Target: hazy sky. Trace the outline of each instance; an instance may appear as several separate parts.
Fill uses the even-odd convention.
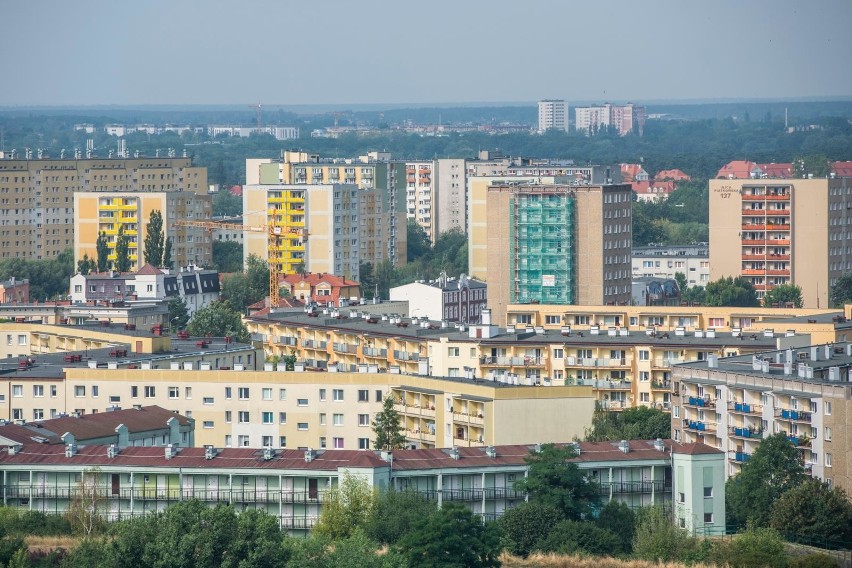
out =
[[[542,98],[595,101],[852,96],[852,0],[585,0],[299,0],[0,0],[0,105],[201,104],[285,104],[491,102],[533,101]]]

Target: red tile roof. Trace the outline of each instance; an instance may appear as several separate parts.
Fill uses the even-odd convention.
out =
[[[685,444],[673,443],[672,450],[673,453],[689,455],[719,454],[724,453],[723,451],[700,442],[698,443],[693,443]]]
[[[837,161],[832,164],[832,170],[837,177],[852,177],[852,161]]]
[[[752,173],[757,167],[756,163],[749,161],[736,160],[738,161],[732,161],[722,167],[718,172],[716,178],[722,178],[747,179],[751,177]]]
[[[280,277],[280,281],[293,285],[302,282],[308,282],[313,288],[321,283],[327,283],[334,287],[355,286],[359,286],[359,282],[351,281],[339,276],[325,273],[309,273],[307,274],[290,274]]]
[[[643,194],[657,195],[661,194],[667,196],[673,192],[676,189],[674,181],[635,181],[631,184],[634,192],[638,194]]]
[[[51,432],[41,432],[34,426],[19,425],[14,423],[7,423],[0,426],[0,436],[18,444],[30,444],[34,442],[56,444],[61,443],[60,438]],[[35,440],[40,437],[43,440]]]
[[[233,196],[240,197],[242,196],[243,189],[241,185],[233,185],[228,190]]]
[[[136,408],[81,415],[80,417],[66,416],[42,421],[38,424],[38,428],[43,430],[48,434],[52,433],[59,437],[69,431],[80,444],[88,439],[102,438],[116,435],[115,428],[121,424],[125,425],[130,433],[144,432],[163,429],[167,428],[166,422],[173,417],[177,418],[180,425],[184,426],[189,424],[189,419],[164,408],[154,405]]]
[[[135,273],[138,275],[158,275],[163,274],[163,272],[149,263],[147,263]]]
[[[691,180],[691,177],[682,171],[678,169],[670,169],[666,170],[662,170],[656,174],[654,179],[660,181],[664,180],[683,181],[687,181]]]
[[[794,173],[793,168],[791,163],[769,163],[767,164],[757,164],[758,167],[765,176],[769,178],[774,178],[785,179],[793,177]]]
[[[620,166],[622,178],[623,182],[630,182],[635,180],[639,175],[644,174],[648,175],[640,164],[631,164],[621,163]]]

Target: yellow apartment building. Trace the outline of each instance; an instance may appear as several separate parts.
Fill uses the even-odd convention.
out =
[[[60,252],[75,246],[75,226],[74,195],[78,192],[113,192],[124,195],[139,192],[185,192],[203,195],[207,192],[207,168],[193,167],[189,158],[32,159],[28,160],[0,159],[0,258],[28,258],[32,259],[55,258]]]
[[[129,239],[129,255],[132,271],[138,270],[144,263],[144,242],[148,222],[153,211],[158,210],[162,214],[164,235],[172,240],[172,258],[175,266],[208,265],[212,264],[212,241],[210,233],[203,228],[176,226],[175,220],[208,220],[212,211],[212,201],[209,195],[180,191],[162,192],[158,191],[133,193],[100,191],[95,192],[76,192],[73,197],[75,226],[74,243],[75,262],[81,260],[85,254],[91,259],[97,259],[97,241],[99,233],[105,233],[110,251],[108,258],[112,263],[116,259],[115,248],[120,229]]]
[[[805,308],[829,307],[829,289],[842,274],[852,269],[852,251],[848,227],[852,220],[848,213],[852,208],[852,182],[849,178],[808,179],[710,179],[710,214],[709,223],[711,280],[729,276],[743,276],[752,282],[760,297],[778,284],[794,284],[801,287]]]

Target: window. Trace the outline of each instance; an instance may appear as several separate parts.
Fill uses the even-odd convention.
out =
[[[44,410],[42,409],[34,409],[33,412],[33,420],[38,421],[43,420],[44,418]]]
[[[297,406],[304,407],[308,406],[308,399],[303,399],[299,398],[301,399],[297,399]]]
[[[358,390],[358,402],[368,402],[369,400],[369,391],[365,389],[361,389],[363,390]]]
[[[23,397],[23,385],[12,385],[12,396],[17,398],[19,397]],[[77,387],[75,387],[75,396],[85,396],[85,391],[83,386],[83,393],[79,395],[77,393]]]
[[[238,445],[241,447],[248,447],[249,445],[249,436],[247,435],[242,435],[238,436]]]
[[[287,413],[285,412],[279,412],[279,423],[282,424],[286,424],[287,418]]]
[[[86,393],[86,391],[85,386],[81,385],[78,385],[74,387],[74,396],[77,397],[85,397]]]
[[[370,426],[370,421],[369,414],[358,414],[358,426]]]
[[[308,429],[308,423],[304,422],[301,422],[297,424],[297,429],[301,431],[307,431]]]
[[[564,349],[562,348],[555,348],[553,352],[553,358],[556,359],[563,359],[564,357]]]
[[[344,439],[341,437],[334,437],[333,440],[333,448],[336,449],[343,449],[344,447]]]
[[[57,397],[57,386],[55,385],[51,385],[50,388],[50,397],[54,398]],[[112,400],[112,396],[110,402],[120,402],[120,397],[118,397],[118,400],[114,401]]]
[[[825,456],[825,466],[828,467],[832,467],[832,454],[830,453],[826,453]]]
[[[232,443],[232,435],[229,434],[225,436],[225,444],[224,442],[225,447],[231,447]]]
[[[270,411],[266,411],[262,413],[262,423],[265,424],[273,424],[274,422],[274,413]]]
[[[369,450],[370,448],[370,439],[368,438],[359,438],[358,441],[358,449],[363,450]]]
[[[154,398],[156,395],[156,387],[154,386],[145,386],[144,389],[144,394],[145,398]]]
[[[33,396],[36,397],[43,397],[44,395],[44,386],[42,385],[33,385]]]
[[[639,350],[639,360],[642,361],[648,361],[650,357],[649,358],[650,354],[649,350]]]
[[[322,403],[322,401],[326,401],[327,397],[327,393],[326,389],[322,388],[323,389],[319,389],[319,399]]]
[[[271,447],[273,438],[272,436],[262,436],[262,446],[265,447]],[[249,478],[243,478],[246,482]]]
[[[375,393],[375,402],[382,402],[383,398],[383,394],[381,390],[376,390]]]
[[[225,422],[227,423],[231,423],[232,421],[232,411],[225,411]]]
[[[713,513],[704,513],[704,523],[709,524],[709,523],[713,523]]]
[[[333,425],[336,426],[343,426],[343,417],[344,415],[340,413],[337,413],[333,414]]]
[[[23,420],[23,409],[12,409],[12,416],[13,420]]]
[[[280,388],[279,391],[279,400],[281,401],[285,401],[286,399],[286,389],[284,388]]]
[[[232,397],[232,387],[225,387],[225,398],[227,399],[231,399]]]
[[[94,384],[91,388],[91,393],[92,397],[97,398],[99,395],[99,386]]]
[[[449,347],[448,350],[448,356],[451,357],[459,357],[459,355],[460,351],[458,347]]]
[[[825,431],[824,438],[827,441],[831,441],[832,435],[831,427],[825,427]]]
[[[191,399],[192,397],[192,387],[187,386],[186,388],[185,386],[185,398],[187,399]]]
[[[831,415],[831,404],[833,404],[829,401],[825,401],[824,404],[824,411],[825,415]]]
[[[559,324],[561,321],[561,317],[558,315],[546,315],[545,318],[545,324]]]
[[[640,393],[640,402],[648,403],[650,401],[649,398],[649,393],[645,392],[641,392],[643,393]]]
[[[262,391],[262,400],[269,401],[273,400],[272,399],[272,388],[263,388]]]
[[[169,399],[177,399],[179,396],[179,387],[173,386],[168,388],[168,395]]]
[[[136,386],[131,386],[131,397],[134,398],[138,398],[138,387]]]
[[[344,399],[344,393],[343,389],[333,389],[333,400],[336,402],[342,402]]]
[[[678,494],[678,502],[681,503],[685,503],[685,493],[681,492],[679,493]]]
[[[451,367],[452,368],[448,368],[448,376],[451,377],[459,377],[459,368]]]
[[[238,398],[241,400],[248,400],[250,395],[250,389],[247,387],[239,387],[238,390]]]
[[[22,346],[27,344],[26,339],[26,335],[18,335],[18,345],[20,345]]]
[[[325,426],[327,422],[327,414],[325,413],[320,413],[319,416],[319,422],[320,426]]]
[[[214,422],[212,421],[204,421],[203,424],[203,428],[206,429],[210,429],[214,428]]]
[[[238,414],[238,419],[239,423],[249,423],[250,421],[250,413],[247,411],[239,411]]]
[[[319,439],[319,447],[323,449],[327,447],[326,438],[325,436],[321,436]]]
[[[203,404],[206,405],[213,405],[214,403],[214,397],[203,397]]]
[[[704,498],[712,498],[713,496],[713,487],[704,487],[703,490],[703,494]]]
[[[279,446],[282,448],[286,448],[287,444],[286,442],[287,442],[286,436],[280,436],[279,439]]]

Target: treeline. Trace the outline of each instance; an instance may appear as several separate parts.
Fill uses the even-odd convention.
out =
[[[5,281],[14,276],[17,280],[29,279],[30,298],[34,301],[65,299],[69,289],[69,279],[75,272],[73,253],[70,249],[62,252],[55,259],[41,260],[32,260],[21,258],[11,258],[0,261],[0,280]]]

